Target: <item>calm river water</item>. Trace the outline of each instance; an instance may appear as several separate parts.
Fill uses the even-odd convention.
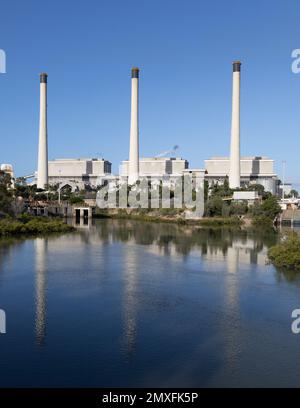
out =
[[[7,334],[0,334],[0,386],[191,386],[195,387],[232,386],[300,386],[300,336],[291,333],[291,311],[300,307],[300,279],[294,274],[284,274],[265,262],[267,248],[276,242],[277,236],[272,233],[253,233],[220,229],[202,230],[184,226],[126,221],[100,220],[89,226],[82,226],[78,233],[17,241],[10,240],[0,241],[0,309],[6,310]]]

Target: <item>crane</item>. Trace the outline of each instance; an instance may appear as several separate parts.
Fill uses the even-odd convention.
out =
[[[165,157],[166,155],[175,153],[176,151],[179,147],[178,145],[174,145],[172,149],[164,151],[154,157],[156,158]]]

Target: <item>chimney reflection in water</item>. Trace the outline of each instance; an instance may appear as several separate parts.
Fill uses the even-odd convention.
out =
[[[36,262],[35,264],[36,268],[36,301],[35,299],[36,307],[35,330],[37,344],[41,346],[43,345],[45,339],[46,319],[46,260],[47,244],[47,240],[43,238],[38,238],[35,240]]]

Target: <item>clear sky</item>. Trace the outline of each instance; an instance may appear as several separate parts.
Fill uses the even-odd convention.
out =
[[[113,162],[113,170],[117,173],[120,161],[128,157],[130,112],[130,70],[132,66],[140,66],[140,156],[154,156],[178,143],[178,156],[188,159],[191,167],[203,167],[205,158],[229,154],[231,110],[232,59],[242,60],[241,117],[241,155],[265,155],[275,159],[277,172],[281,175],[282,160],[286,160],[287,181],[300,182],[300,139],[299,135],[300,75],[291,71],[291,51],[300,47],[300,2],[296,0],[233,1],[225,0],[135,0],[36,1],[32,0],[2,0],[0,14],[0,49],[5,50],[7,59],[7,74],[0,74],[0,163],[13,163],[16,175],[25,175],[37,169],[37,154],[39,101],[39,72],[48,72],[48,119],[49,159],[67,157],[103,157]]]

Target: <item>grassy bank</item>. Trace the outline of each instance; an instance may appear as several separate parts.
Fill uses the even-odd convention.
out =
[[[291,233],[284,237],[281,243],[270,248],[268,254],[269,259],[273,264],[279,268],[296,270],[300,272],[300,236],[296,233]]]
[[[103,218],[122,219],[126,219],[143,221],[154,222],[184,223],[187,221],[178,213],[173,213],[170,211],[165,211],[160,213],[156,211],[135,210],[127,211],[124,209],[117,210],[104,210],[96,214],[96,218]]]
[[[55,220],[44,217],[22,217],[18,219],[12,219],[8,218],[0,221],[0,237],[8,236],[32,235],[37,234],[62,233],[69,232],[75,230],[72,226],[70,226],[59,220]]]
[[[138,220],[142,221],[155,222],[161,222],[183,224],[189,224],[200,225],[204,227],[236,226],[239,226],[243,224],[243,222],[240,218],[235,216],[229,217],[207,217],[200,219],[186,219],[184,216],[183,211],[179,211],[175,209],[167,209],[152,211],[137,210],[131,211],[127,211],[124,209],[116,210],[105,210],[97,213],[96,217],[102,218],[125,219]]]
[[[230,217],[209,217],[203,218],[198,221],[199,224],[203,226],[213,227],[230,226],[240,226],[244,223],[243,222],[239,217],[234,216]]]

